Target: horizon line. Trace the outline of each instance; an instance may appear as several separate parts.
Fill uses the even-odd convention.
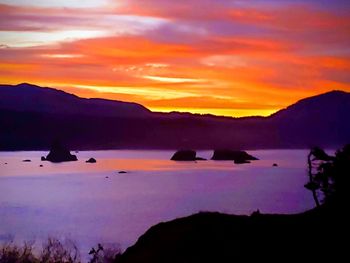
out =
[[[14,87],[22,85],[34,86],[40,88],[46,88],[64,92],[64,93],[76,96],[82,99],[100,99],[110,101],[132,103],[134,103],[142,106],[151,112],[157,114],[187,114],[211,117],[226,118],[240,119],[241,118],[266,118],[270,117],[302,100],[325,94],[333,92],[339,92],[350,93],[346,91],[338,89],[330,90],[329,91],[320,93],[297,100],[293,103],[285,107],[276,109],[245,109],[247,108],[241,109],[213,108],[206,108],[186,107],[188,108],[180,107],[176,108],[166,107],[149,107],[144,105],[144,104],[133,101],[122,100],[110,98],[100,97],[94,97],[84,96],[71,92],[61,89],[56,85],[47,84],[44,86],[39,85],[28,82],[21,82],[17,84],[5,83],[1,83],[0,86],[14,86]],[[241,114],[237,115],[227,114],[216,114],[209,110],[219,110],[223,112],[258,112],[265,111],[265,114],[255,114],[245,115]]]

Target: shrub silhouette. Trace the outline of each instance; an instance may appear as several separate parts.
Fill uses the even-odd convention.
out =
[[[11,243],[7,243],[9,244],[4,244],[0,249],[0,262],[3,263],[35,263],[40,261],[34,256],[33,251],[33,245],[28,243],[24,243],[23,247],[19,247]]]
[[[81,260],[79,251],[76,245],[70,239],[63,242],[55,238],[49,238],[43,245],[42,250],[38,251],[34,249],[33,243],[25,243],[21,246],[18,246],[12,242],[4,244],[0,247],[0,262],[3,263],[78,263],[82,262]],[[105,248],[100,244],[98,244],[97,248],[92,248],[89,254],[93,257],[87,262],[92,263],[103,263],[118,262],[121,252],[119,247],[109,247]]]
[[[108,263],[117,262],[121,254],[121,252],[119,248],[117,247],[112,248],[110,247],[104,247],[99,243],[96,248],[94,247],[90,250],[89,255],[93,256],[92,257],[89,262],[90,263]]]
[[[62,242],[57,239],[53,238],[49,238],[46,244],[44,244],[43,249],[39,258],[41,263],[48,262],[54,262],[71,263],[75,263],[80,262],[80,256],[79,251],[75,244],[72,241],[68,240],[63,244]]]
[[[336,152],[335,156],[328,155],[325,151],[320,148],[316,147],[311,150],[308,156],[309,178],[309,182],[304,186],[308,189],[312,191],[316,206],[324,205],[331,208],[339,208],[344,207],[349,197],[346,193],[348,186],[349,188],[350,166],[350,143]]]

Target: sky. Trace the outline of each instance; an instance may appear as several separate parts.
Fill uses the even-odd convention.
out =
[[[0,83],[9,84],[29,83],[57,88],[82,97],[95,97],[137,102],[154,111],[180,111],[230,116],[268,115],[303,98],[333,90],[350,91],[350,0],[169,0],[49,0],[0,0]]]

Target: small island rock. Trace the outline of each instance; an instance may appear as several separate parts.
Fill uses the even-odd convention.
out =
[[[120,171],[117,173],[122,174],[126,174],[128,172],[124,171]]]
[[[50,150],[50,153],[46,156],[46,160],[52,162],[57,163],[61,162],[76,161],[78,160],[76,156],[77,155],[72,155],[69,150],[65,147],[59,142],[55,142],[52,146]]]
[[[206,159],[199,157],[196,156],[196,151],[192,150],[180,150],[176,152],[175,153],[171,158],[171,160],[178,161],[191,161],[202,160],[206,160]]]
[[[237,164],[245,164],[250,163],[250,161],[243,158],[238,158],[234,160],[234,163]]]
[[[23,160],[23,162],[30,162],[32,161],[28,159],[24,159],[26,160]]]
[[[254,160],[258,160],[257,158],[251,155],[244,151],[234,150],[215,150],[213,155],[211,159],[214,160],[231,160],[236,161],[234,162],[238,164],[245,163],[250,163],[248,162]]]
[[[88,163],[96,163],[97,162],[96,159],[92,158],[90,158],[90,159],[85,162]]]

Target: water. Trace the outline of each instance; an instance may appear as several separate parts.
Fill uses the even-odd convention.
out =
[[[236,165],[231,161],[174,162],[169,160],[174,151],[124,151],[97,151],[76,153],[80,161],[58,164],[40,161],[40,156],[48,154],[43,152],[0,152],[0,242],[11,240],[19,241],[30,240],[42,241],[50,237],[73,239],[84,253],[92,246],[100,242],[107,244],[118,243],[124,249],[132,244],[152,225],[179,217],[187,216],[200,211],[216,211],[239,214],[249,214],[258,209],[263,213],[296,213],[304,211],[314,206],[311,194],[303,186],[307,180],[306,169],[307,150],[281,150],[249,151],[261,160],[248,164]],[[210,158],[212,151],[198,152],[199,156]],[[84,163],[90,156],[98,160],[96,164]],[[126,170],[127,174],[118,174],[119,170]],[[30,158],[33,162],[21,162]],[[272,163],[278,163],[278,167],[272,167]]]

